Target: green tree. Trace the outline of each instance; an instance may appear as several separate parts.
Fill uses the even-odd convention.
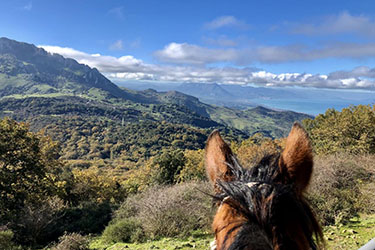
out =
[[[11,217],[17,216],[17,212],[27,203],[39,200],[43,200],[46,195],[50,195],[55,192],[53,184],[53,180],[55,175],[57,164],[59,165],[57,144],[53,143],[50,139],[44,137],[40,134],[30,133],[27,125],[23,123],[18,123],[8,118],[5,118],[0,121],[0,220],[7,220]]]
[[[185,150],[184,152],[185,160],[186,158],[185,163],[183,168],[180,172],[177,180],[178,182],[182,182],[194,180],[206,180],[206,174],[204,162],[204,151],[203,149],[199,149],[197,150]]]
[[[358,105],[345,108],[340,112],[333,109],[329,109],[323,114],[318,115],[315,119],[309,119],[302,121],[309,134],[312,141],[315,152],[319,154],[329,154],[343,151],[356,154],[361,153],[375,153],[375,107],[371,107],[370,105]]]
[[[184,155],[184,152],[180,150],[174,150],[170,151],[167,151],[163,153],[158,157],[156,158],[154,163],[159,170],[158,174],[156,178],[158,183],[161,184],[172,184],[176,183],[178,176],[183,168],[185,164],[186,159]]]

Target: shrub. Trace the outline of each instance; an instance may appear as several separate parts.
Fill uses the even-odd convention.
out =
[[[341,223],[345,223],[351,218],[357,216],[360,210],[357,204],[358,196],[360,193],[360,184],[361,180],[367,180],[371,174],[361,164],[357,157],[347,154],[342,153],[340,154],[326,156],[316,157],[313,176],[308,193],[308,197],[321,220],[321,223],[325,225]]]
[[[29,244],[34,245],[39,244],[43,244],[47,243],[51,240],[56,240],[48,237],[49,236],[47,228],[53,227],[58,219],[62,216],[61,211],[67,207],[60,198],[56,197],[48,197],[42,204],[42,202],[34,204],[30,203],[26,203],[24,207],[20,212],[17,221],[11,225],[16,233],[16,239],[19,243],[24,244]]]
[[[155,186],[143,193],[128,197],[127,199],[116,212],[114,217],[113,224],[117,222],[131,217],[137,220],[141,226],[146,238],[151,239],[162,237],[187,236],[192,230],[201,229],[208,229],[212,220],[213,210],[210,196],[203,193],[199,190],[210,194],[211,188],[207,182],[192,182],[190,183],[185,183],[172,186]]]
[[[70,234],[66,234],[60,237],[59,239],[59,243],[52,247],[51,249],[54,250],[89,250],[89,239],[77,233],[72,233]]]
[[[112,212],[112,207],[107,203],[103,203],[99,204],[88,202],[89,203],[84,203],[77,207],[71,207],[63,210],[62,215],[54,224],[47,228],[46,233],[51,239],[55,239],[59,236],[66,232],[79,232],[83,234],[98,233],[102,232],[110,220]]]
[[[358,209],[359,210],[364,213],[371,214],[375,213],[375,200],[374,196],[375,192],[375,182],[369,182],[371,183],[362,184],[360,188],[360,192],[358,200],[356,205]]]
[[[16,245],[12,240],[14,235],[12,231],[10,230],[4,230],[0,229],[0,249],[5,250],[19,250],[23,249],[21,247]]]
[[[121,219],[107,226],[103,233],[103,238],[106,242],[110,243],[115,242],[113,243],[122,242],[139,242],[143,241],[143,230],[141,225],[139,221],[138,221],[134,218],[124,218],[126,219]]]

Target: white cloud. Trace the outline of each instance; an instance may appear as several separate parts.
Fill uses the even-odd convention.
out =
[[[307,35],[325,35],[345,33],[352,33],[367,36],[375,36],[375,19],[368,16],[361,15],[355,16],[346,11],[345,11],[337,15],[334,15],[323,18],[319,23],[297,24],[292,24],[292,33],[302,34]]]
[[[114,51],[118,50],[122,50],[123,48],[123,44],[122,40],[117,40],[117,41],[110,45],[109,48],[109,49]]]
[[[189,82],[212,83],[237,84],[255,84],[259,86],[270,86],[275,87],[294,86],[324,88],[355,89],[375,89],[375,68],[363,67],[357,67],[350,71],[337,71],[327,75],[315,74],[285,73],[277,74],[253,68],[245,67],[238,68],[232,67],[208,67],[203,65],[187,66],[172,66],[149,64],[145,63],[141,60],[137,59],[130,55],[119,57],[115,57],[96,54],[90,54],[70,48],[64,48],[56,46],[39,46],[51,53],[58,53],[66,57],[75,59],[79,62],[96,68],[114,81],[135,80],[142,80],[172,82]]]
[[[248,65],[255,62],[266,63],[278,63],[304,61],[312,61],[327,58],[341,58],[358,59],[371,58],[375,56],[375,43],[335,43],[322,46],[315,48],[311,48],[300,45],[278,46],[259,46],[251,48],[241,49],[235,49],[231,48],[223,49],[213,49],[196,45],[184,43],[170,43],[161,50],[155,52],[154,56],[162,62],[181,64],[207,64],[221,62],[230,62],[239,65]]]
[[[170,43],[161,50],[155,52],[154,55],[160,60],[166,62],[188,64],[204,64],[216,62],[227,62],[236,60],[237,54],[236,50],[232,49],[211,49],[185,43]]]
[[[232,27],[236,28],[245,29],[249,28],[249,25],[244,22],[237,19],[233,16],[221,16],[217,18],[216,18],[210,22],[207,23],[203,26],[207,29],[216,29],[228,27]]]
[[[40,45],[40,47],[51,53],[56,53],[68,58],[72,58],[76,60],[80,63],[86,64],[92,67],[98,68],[102,72],[110,72],[127,71],[134,72],[138,71],[143,64],[143,62],[129,55],[120,57],[119,58],[115,57],[102,55],[98,54],[90,54],[83,52],[70,48],[56,46],[52,46]]]

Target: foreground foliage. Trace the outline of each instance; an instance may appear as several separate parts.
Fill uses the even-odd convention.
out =
[[[369,153],[374,154],[375,152],[375,106],[357,105],[359,106],[352,106],[348,108],[344,108],[341,112],[333,109],[329,109],[323,114],[318,115],[315,119],[307,119],[303,121],[303,123],[311,138],[315,152],[319,154],[330,154],[338,152],[343,152],[357,154]]]
[[[103,146],[108,148],[106,159],[75,160],[61,161],[59,145],[41,133],[32,133],[27,125],[6,118],[0,121],[0,207],[0,227],[1,249],[18,249],[20,244],[33,249],[41,248],[54,242],[68,242],[75,237],[74,233],[82,233],[82,241],[85,245],[86,236],[92,234],[99,235],[91,245],[104,245],[113,249],[127,245],[132,249],[163,248],[170,249],[188,249],[194,246],[198,249],[206,249],[211,237],[209,233],[212,213],[211,198],[198,190],[209,193],[204,167],[204,150],[193,148],[183,150],[176,146],[185,141],[185,127],[176,134],[174,146],[163,150],[154,149],[153,154],[149,158],[133,161],[145,152],[141,150],[129,151],[118,150],[110,144]],[[333,150],[345,145],[349,152],[363,142],[361,136],[332,144],[329,150],[321,146],[325,144],[320,141],[321,125],[319,119],[310,124],[309,131],[316,149],[315,170],[309,192],[309,199],[322,222],[326,227],[327,242],[337,244],[331,249],[349,248],[358,244],[364,244],[367,238],[354,233],[357,238],[354,242],[345,229],[362,230],[351,226],[362,225],[363,220],[367,221],[366,214],[373,214],[375,210],[375,200],[373,196],[375,189],[375,156],[371,154],[354,154]],[[284,145],[284,139],[272,140],[256,133],[251,137],[240,142],[231,139],[236,136],[226,138],[231,142],[231,146],[244,166],[250,167],[265,154],[280,151]],[[368,135],[367,140],[372,138],[373,127],[368,124],[371,119],[358,119],[358,126],[350,128],[356,133]],[[75,131],[80,145],[76,149],[85,149],[86,141],[81,138],[82,133],[100,137],[101,128]],[[372,109],[368,106],[350,109],[353,116],[367,114],[371,117]],[[103,145],[99,144],[97,150],[88,151],[94,154],[100,153]],[[106,134],[109,144],[114,142],[110,132]],[[204,144],[206,130],[197,141]],[[335,110],[338,125],[341,116]],[[84,126],[84,121],[77,118],[76,122]],[[166,123],[166,131],[173,132]],[[189,134],[193,143],[194,134]],[[197,236],[197,230],[204,235]],[[124,244],[119,242],[139,242]],[[364,229],[370,224],[364,223]],[[134,137],[136,130],[131,130]],[[375,237],[368,232],[368,237]],[[365,215],[358,220],[360,214]],[[345,137],[350,134],[340,134]]]

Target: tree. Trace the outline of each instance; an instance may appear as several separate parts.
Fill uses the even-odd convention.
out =
[[[18,215],[16,211],[20,211],[26,202],[32,202],[43,199],[48,194],[54,193],[53,181],[53,177],[59,163],[57,144],[53,143],[49,138],[44,137],[40,134],[30,132],[28,126],[24,123],[19,123],[8,118],[0,119],[0,220],[7,220]]]
[[[206,174],[204,162],[204,151],[203,149],[199,149],[197,150],[185,150],[184,152],[185,160],[186,158],[185,163],[183,168],[180,172],[178,176],[178,182],[183,182],[193,180],[205,180],[206,178]]]
[[[312,141],[315,152],[319,154],[329,154],[343,151],[356,154],[361,153],[375,153],[375,107],[371,107],[370,105],[358,105],[345,108],[340,112],[333,109],[329,109],[323,114],[318,115],[315,119],[309,119],[302,121],[309,134]]]
[[[160,184],[172,184],[176,183],[178,175],[183,168],[185,164],[186,159],[182,150],[173,150],[171,151],[167,151],[163,153],[158,157],[156,159],[154,163],[159,169],[159,172],[157,178],[157,182]]]

